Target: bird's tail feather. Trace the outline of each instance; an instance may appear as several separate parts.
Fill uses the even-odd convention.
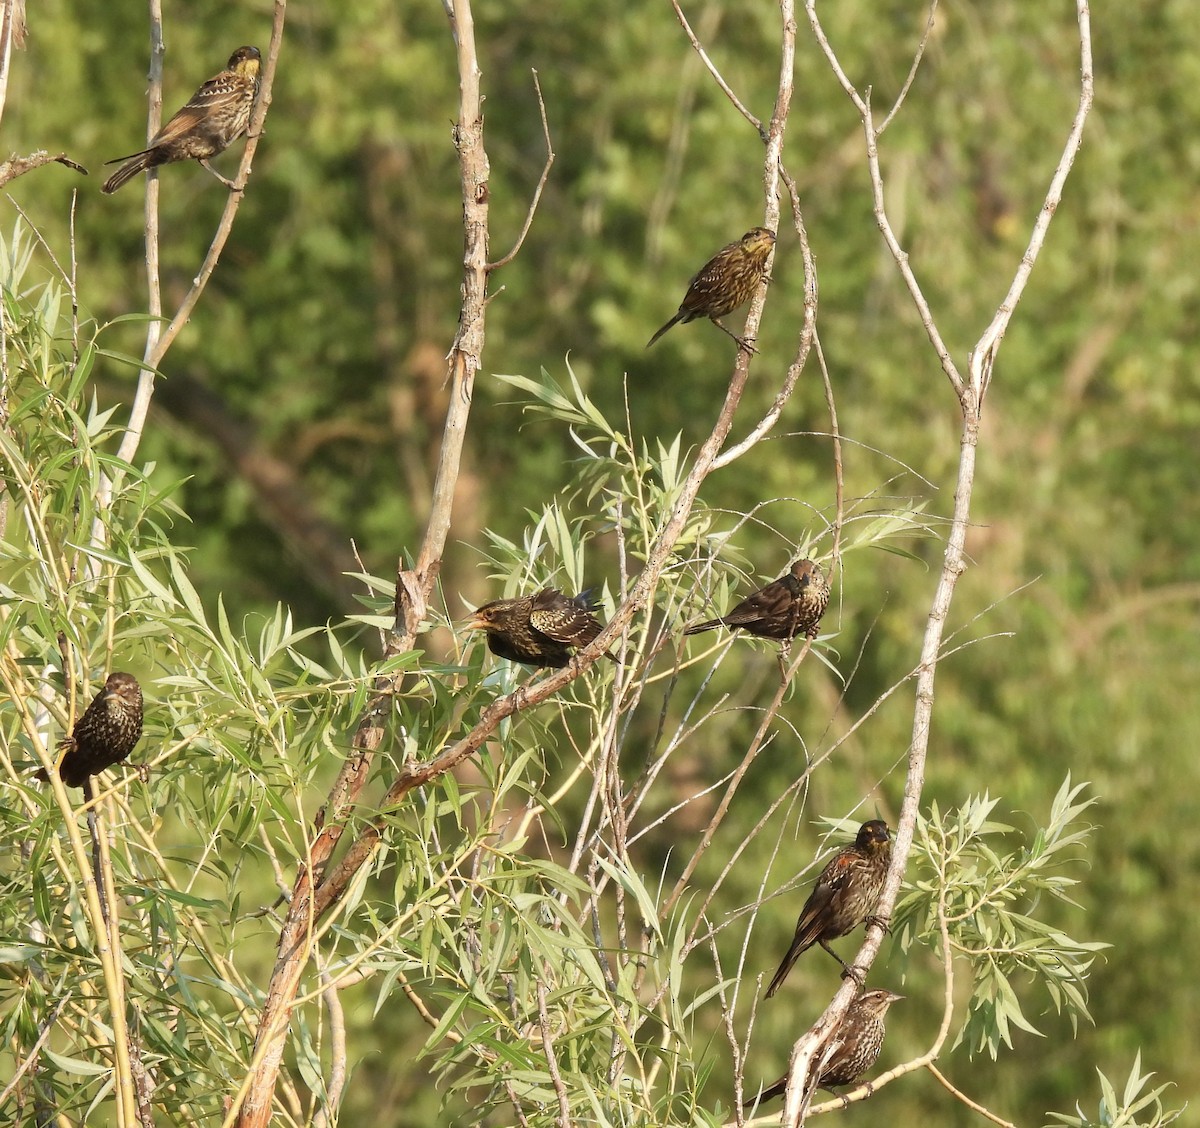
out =
[[[794,945],[785,956],[766,990],[764,998],[771,998],[778,990],[786,978],[802,951],[798,946]]]
[[[139,153],[133,154],[128,158],[116,158],[127,161],[102,186],[101,191],[106,194],[113,193],[136,175],[154,166],[157,162],[153,160],[153,150],[146,150]],[[110,161],[105,164],[117,163]]]
[[[659,329],[654,334],[647,343],[646,348],[650,347],[662,336],[675,325],[684,319],[686,315],[685,311],[681,310]]]

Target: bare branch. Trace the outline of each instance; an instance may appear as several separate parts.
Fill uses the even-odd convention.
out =
[[[42,149],[24,157],[13,156],[0,164],[0,187],[27,173],[50,163],[60,163],[84,176],[88,175],[87,169],[67,157],[65,153],[51,154]]]
[[[873,123],[869,97],[861,96],[846,76],[816,14],[816,0],[806,0],[806,8],[813,33],[831,68],[859,113],[863,124],[867,161],[872,190],[874,216],[917,309],[923,325],[947,377],[951,382],[964,409],[967,388],[936,326],[932,312],[910,265],[907,254],[900,245],[887,215],[877,143],[878,135]]]
[[[886,213],[875,132],[868,99],[861,98],[846,77],[818,21],[813,0],[805,0],[810,23],[831,68],[862,116],[876,220],[918,309],[930,339],[957,394],[962,414],[959,462],[953,512],[942,569],[927,618],[918,667],[912,733],[901,814],[894,841],[892,862],[877,912],[885,920],[891,915],[910,852],[923,786],[934,699],[934,681],[950,606],[959,577],[966,569],[965,539],[969,525],[979,429],[979,406],[1003,330],[1012,314],[1008,303],[1020,295],[1079,144],[1083,122],[1091,103],[1091,50],[1087,0],[1077,0],[1082,72],[1080,103],[1044,207],[1010,293],[972,354],[970,387],[965,384],[949,356],[907,260],[893,234]],[[805,1119],[800,1097],[819,1049],[833,1034],[857,988],[846,981],[820,1019],[794,1046],[791,1077],[783,1122],[793,1128]],[[883,930],[870,925],[853,966],[865,974],[882,944]],[[920,1067],[910,1062],[903,1070]]]
[[[935,23],[938,0],[930,0],[930,6],[925,29],[923,33],[914,56],[908,75],[892,107],[878,128],[877,135],[882,135],[899,112],[916,77]]]
[[[1031,275],[1034,266],[1044,244],[1049,227],[1060,203],[1066,181],[1082,143],[1083,130],[1094,99],[1094,80],[1088,0],[1076,0],[1080,45],[1080,95],[1070,131],[1027,246],[1009,289],[990,324],[969,356],[969,370],[972,390],[980,406],[986,392],[1000,344]]]
[[[816,340],[817,355],[830,417],[830,433],[832,441],[833,464],[835,484],[835,517],[833,525],[833,541],[831,553],[835,568],[840,568],[840,546],[845,517],[844,510],[844,482],[842,444],[831,378],[820,341],[819,336]]]
[[[512,249],[499,260],[488,264],[487,271],[492,272],[510,263],[519,252],[529,231],[555,158],[551,140],[545,106],[537,70],[532,71],[547,152],[545,163],[527,212],[523,226]]]
[[[23,46],[25,35],[25,21],[24,0],[3,0],[3,12],[0,18],[0,120],[2,120],[7,94],[12,46]],[[0,184],[6,182],[0,179]]]
[[[971,1099],[955,1087],[933,1063],[928,1063],[925,1068],[959,1101],[986,1119],[1004,1128],[1018,1128],[1014,1123],[1005,1120]]]
[[[806,363],[815,336],[818,298],[818,285],[815,262],[810,248],[801,210],[796,183],[781,163],[778,171],[788,190],[792,209],[793,223],[798,235],[803,262],[805,279],[804,320],[801,330],[796,355],[787,370],[784,382],[768,410],[744,439],[723,451],[713,469],[723,468],[757,445],[773,428],[790,398]]]
[[[764,140],[768,139],[760,120],[746,108],[723,77],[700,42],[683,12],[678,0],[671,0],[672,6],[679,22],[693,48],[719,87],[737,110],[755,129]]]

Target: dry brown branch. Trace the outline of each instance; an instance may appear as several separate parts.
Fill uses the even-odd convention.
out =
[[[311,583],[340,602],[350,603],[360,588],[347,574],[365,570],[347,547],[347,534],[321,514],[310,489],[306,488],[292,461],[277,457],[260,438],[256,428],[235,413],[225,398],[185,372],[176,372],[157,389],[156,404],[197,434],[205,436],[223,455],[226,465],[254,492],[260,516],[275,530]]]
[[[1188,604],[1200,604],[1200,583],[1183,581],[1176,583],[1166,584],[1147,590],[1137,592],[1125,599],[1115,600],[1102,613],[1094,615],[1071,630],[1068,637],[1069,645],[1076,659],[1081,659],[1096,648],[1108,633],[1128,623],[1142,623],[1146,617],[1162,609],[1171,609]]]
[[[50,163],[59,163],[86,177],[88,171],[81,165],[67,157],[65,153],[51,154],[42,149],[23,157],[13,156],[0,164],[0,187],[27,173]]]
[[[545,105],[537,72],[535,68],[532,72],[537,97],[541,121],[547,152],[546,160],[532,198],[521,230],[511,250],[499,260],[488,264],[487,268],[489,272],[499,269],[511,262],[519,252],[529,231],[549,175],[555,156],[550,135]]]

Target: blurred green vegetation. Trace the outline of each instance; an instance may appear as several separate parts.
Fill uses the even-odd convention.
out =
[[[1029,289],[1005,342],[986,405],[968,570],[952,611],[954,654],[940,666],[926,796],[950,808],[985,790],[1000,796],[1008,822],[1043,811],[1066,773],[1091,783],[1097,802],[1077,909],[1048,911],[1076,936],[1110,943],[1089,978],[1094,1028],[1034,1013],[1042,1038],[1019,1032],[997,1063],[956,1050],[941,1065],[973,1098],[1022,1125],[1096,1096],[1095,1067],[1123,1079],[1140,1049],[1144,1068],[1179,1085],[1172,1106],[1200,1096],[1200,994],[1185,932],[1199,889],[1196,669],[1200,669],[1200,365],[1197,361],[1200,235],[1200,84],[1191,4],[1095,2],[1097,98],[1084,147]],[[220,595],[233,621],[288,603],[301,626],[351,614],[341,576],[316,572],[287,525],[169,390],[176,377],[210,392],[252,444],[284,463],[316,517],[381,576],[417,547],[443,407],[443,360],[457,319],[461,207],[450,130],[457,98],[452,47],[441,5],[324,2],[290,11],[271,113],[233,236],[205,298],[171,354],[140,456],[163,482],[183,478],[176,541],[192,545],[190,577],[211,609]],[[445,609],[453,619],[495,591],[484,528],[519,544],[530,515],[568,482],[578,453],[563,427],[525,416],[513,388],[488,373],[575,373],[610,420],[628,417],[636,440],[699,442],[728,380],[729,341],[701,322],[642,349],[707,254],[761,219],[761,143],[698,66],[668,7],[572,1],[545,7],[503,0],[476,10],[492,172],[492,256],[512,245],[545,156],[530,68],[539,72],[557,160],[522,253],[496,277],[455,527],[443,572]],[[847,555],[821,647],[840,677],[810,661],[784,712],[811,746],[849,723],[915,664],[957,457],[956,406],[870,216],[859,125],[802,23],[786,161],[798,184],[820,278],[819,327],[836,394],[852,513],[926,505],[931,533],[905,542],[909,557],[868,549]],[[1018,262],[1075,105],[1077,64],[1072,6],[943,4],[925,62],[881,148],[893,220],[949,343],[960,360],[992,315]],[[100,322],[145,309],[140,189],[99,195],[100,163],[136,148],[143,131],[147,33],[141,7],[86,9],[53,0],[31,8],[29,48],[16,54],[3,124],[7,151],[62,150],[91,169],[89,180],[52,165],[10,185],[10,195],[63,256],[73,195],[82,312]],[[778,499],[735,534],[748,582],[777,576],[797,542],[827,554],[834,497],[825,397],[812,362],[770,441],[710,480],[703,494],[717,531],[766,499]],[[371,983],[345,993],[355,1057],[343,1124],[435,1123],[438,1105],[420,1049],[429,1029],[394,1001],[376,1015]],[[816,814],[898,809],[911,712],[901,691],[812,778],[803,819],[782,825],[786,859],[816,851]],[[919,5],[839,3],[822,15],[851,77],[885,107],[903,84],[925,16]],[[168,4],[165,108],[169,113],[243,41],[266,46],[270,4]],[[769,116],[777,73],[777,14],[770,6],[706,3],[692,16],[725,77],[757,116]],[[192,165],[162,170],[163,280],[167,308],[187,290],[225,199],[219,184]],[[800,254],[785,219],[740,434],[775,395],[803,314]],[[825,1006],[830,976],[817,957],[794,972],[795,1014],[764,1007],[749,1076],[775,1077],[794,1035]],[[891,1013],[885,1066],[928,1044],[940,1011],[936,965],[914,961],[903,985],[890,981],[887,943],[875,976],[910,996]],[[976,1121],[923,1074],[890,1086],[848,1119],[965,1125]],[[757,718],[732,711],[707,729],[679,793],[735,765]],[[740,642],[711,687],[761,705],[775,688],[772,651]],[[798,773],[781,734],[738,796],[751,820]],[[793,926],[796,893],[769,904],[752,939],[752,963],[768,973]],[[102,406],[129,402],[134,372],[100,361],[93,377]],[[726,896],[753,902],[768,847],[753,846]],[[670,823],[647,843],[647,883],[674,865]],[[586,582],[617,586],[612,544],[596,538]],[[705,1094],[729,1107],[727,1051],[708,1025],[717,1061]],[[242,965],[261,987],[274,957],[268,928]],[[140,354],[138,325],[104,330],[104,347]],[[718,856],[696,874],[699,889],[721,869]],[[771,888],[791,875],[777,862]]]

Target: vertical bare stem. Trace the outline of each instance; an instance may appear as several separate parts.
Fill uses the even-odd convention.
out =
[[[460,84],[460,106],[453,139],[459,155],[464,212],[464,256],[460,322],[448,361],[451,391],[427,531],[413,571],[398,570],[395,621],[387,649],[390,655],[410,650],[424,618],[448,534],[473,390],[483,348],[488,270],[489,161],[484,147],[480,77],[470,0],[458,0],[448,8],[456,47]],[[237,1116],[238,1128],[263,1128],[269,1122],[292,1006],[312,945],[314,879],[318,879],[341,838],[344,818],[365,785],[373,755],[383,738],[383,724],[391,708],[391,681],[384,679],[360,722],[352,742],[356,754],[348,759],[316,821],[317,837],[312,846],[310,863],[298,874],[265,1002],[254,1055]],[[342,887],[325,895],[322,908],[340,894]]]
[[[862,117],[876,221],[910,291],[932,345],[955,392],[961,408],[960,451],[953,511],[942,568],[927,618],[917,673],[912,732],[902,810],[895,836],[892,863],[877,912],[884,920],[891,914],[907,862],[923,788],[934,700],[934,683],[945,627],[957,582],[967,567],[965,545],[969,522],[979,434],[980,408],[1002,337],[1040,251],[1066,179],[1079,148],[1093,90],[1088,0],[1077,0],[1081,77],[1078,107],[1043,206],[1006,298],[970,355],[970,378],[964,381],[943,342],[906,253],[894,235],[886,213],[877,142],[879,132],[874,126],[869,100],[860,96],[846,77],[815,13],[816,0],[805,0],[811,27],[834,73]],[[797,1041],[792,1054],[791,1077],[782,1123],[791,1127],[803,1123],[802,1094],[823,1046],[828,1044],[857,988],[847,980],[816,1024]],[[853,965],[865,973],[875,958],[882,941],[883,930],[872,925]]]

